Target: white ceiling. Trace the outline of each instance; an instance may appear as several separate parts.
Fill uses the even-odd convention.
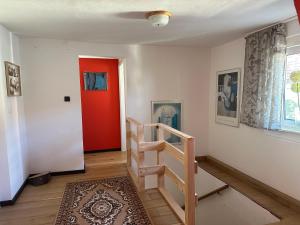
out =
[[[211,46],[220,44],[243,35],[258,28],[295,16],[296,14],[292,0],[0,0],[0,23],[16,33],[24,36],[50,38],[82,41],[125,44],[181,45],[186,46]],[[159,28],[153,28],[143,17],[145,12],[153,10],[169,10],[174,14],[167,27]]]

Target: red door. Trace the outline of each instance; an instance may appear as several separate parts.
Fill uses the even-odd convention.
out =
[[[84,152],[102,150],[121,149],[120,113],[119,90],[118,59],[79,58],[80,73],[81,95],[82,115],[83,137]],[[107,90],[86,90],[87,88],[84,77],[87,74],[101,74],[106,72]]]

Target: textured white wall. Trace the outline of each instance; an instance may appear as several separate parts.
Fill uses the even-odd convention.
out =
[[[1,100],[0,107],[0,159],[0,201],[11,200],[19,189],[28,176],[27,163],[27,147],[25,129],[24,117],[23,96],[17,97],[7,97],[6,88],[6,83],[4,61],[9,61],[20,65],[19,43],[19,39],[5,28],[0,26],[0,96]],[[21,79],[24,80],[22,76],[22,69],[21,72]]]
[[[274,132],[251,128],[242,124],[237,128],[221,125],[215,123],[215,112],[216,72],[234,68],[241,68],[243,71],[244,63],[245,39],[239,39],[229,43],[213,48],[211,54],[211,72],[210,77],[209,106],[209,154],[218,159],[269,185],[300,200],[300,181],[299,177],[300,173],[299,163],[300,153],[300,135],[296,134],[281,132]],[[294,33],[297,27],[299,30],[299,25],[292,22],[289,25],[289,31]]]
[[[83,55],[121,58],[126,60],[126,106],[127,114],[143,122],[151,122],[151,100],[159,100],[178,99],[183,101],[184,130],[197,138],[197,154],[205,154],[207,149],[208,132],[208,100],[207,96],[208,90],[210,51],[189,48],[141,46],[131,45],[111,45],[41,39],[21,38],[22,59],[24,63],[23,72],[26,76],[25,85],[25,102],[26,124],[28,136],[30,167],[30,172],[40,172],[45,170],[58,171],[83,169],[82,132],[79,75],[78,56]],[[63,103],[63,95],[71,95],[71,103]]]

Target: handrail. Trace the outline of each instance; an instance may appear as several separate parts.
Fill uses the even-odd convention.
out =
[[[219,193],[229,188],[231,186],[227,185],[225,185],[212,191],[208,193],[203,195],[203,196],[198,197],[198,202],[199,202],[211,196],[217,194],[221,194]],[[184,206],[183,204],[182,209],[185,209],[185,205]]]
[[[202,196],[198,197],[198,202],[207,198],[215,194],[219,194],[220,192],[229,188],[229,185],[225,185],[212,191]]]
[[[129,173],[132,177],[139,191],[145,191],[145,176],[156,174],[157,176],[158,189],[167,202],[182,222],[184,225],[195,225],[195,207],[198,200],[197,196],[195,193],[195,173],[197,173],[197,169],[195,167],[195,160],[194,139],[193,137],[175,129],[164,124],[159,123],[149,124],[142,124],[134,119],[130,118],[126,118],[127,138],[127,165]],[[186,209],[184,211],[165,188],[165,176],[169,176],[179,190],[180,190],[184,193]],[[180,178],[177,174],[166,165],[164,163],[162,152],[165,152],[175,158],[178,162],[183,164],[184,172],[184,179]],[[183,151],[179,150],[177,147],[170,143],[167,143],[164,139],[164,132],[168,132],[181,138],[181,140],[183,147]],[[151,142],[144,142],[144,127],[156,128],[158,140]],[[156,165],[152,166],[144,166],[145,152],[148,151],[156,151],[157,155]],[[137,172],[134,172],[132,165],[132,159],[135,160],[137,167]],[[131,145],[132,139],[136,144],[136,149],[134,150]],[[134,132],[131,128],[135,128]]]
[[[193,137],[184,133],[169,126],[165,124],[159,123],[154,123],[152,124],[144,124],[144,127],[155,127],[159,128],[160,127],[171,133],[172,133],[177,136],[181,138],[186,138],[184,139],[192,138],[193,138]],[[130,120],[132,120],[131,118]]]
[[[126,119],[130,122],[135,124],[136,125],[141,125],[143,124],[138,121],[132,118],[128,117]]]
[[[181,138],[188,139],[192,139],[193,137],[184,133],[169,126],[161,123],[160,123],[157,125],[161,128],[162,128],[167,131]]]

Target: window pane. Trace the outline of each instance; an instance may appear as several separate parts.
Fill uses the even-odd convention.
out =
[[[300,54],[295,54],[291,55],[288,55],[287,58],[286,82],[285,85],[285,108],[284,106],[285,114],[285,119],[287,120],[291,120],[295,121],[295,120],[297,116],[297,110],[299,109],[298,102],[298,94],[300,94],[300,93],[295,92],[295,81],[294,83],[291,79],[291,73],[296,71],[300,71]],[[292,89],[293,85],[294,84],[294,89],[293,87]]]

